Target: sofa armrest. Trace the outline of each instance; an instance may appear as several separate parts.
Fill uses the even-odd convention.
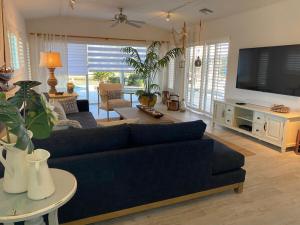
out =
[[[87,100],[77,100],[77,105],[80,113],[81,112],[89,112],[89,101]]]

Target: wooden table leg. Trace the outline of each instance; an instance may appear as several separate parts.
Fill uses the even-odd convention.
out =
[[[296,142],[295,151],[296,154],[300,154],[299,150],[300,140],[300,130],[298,130]]]
[[[58,218],[58,210],[56,210],[48,214],[48,217],[49,225],[59,225]]]
[[[25,223],[23,224],[28,225],[46,225],[44,221],[42,216],[40,217],[39,217],[29,220],[25,221]]]

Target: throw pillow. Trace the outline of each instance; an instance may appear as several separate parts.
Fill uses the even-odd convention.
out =
[[[77,102],[76,98],[65,98],[67,99],[63,99],[59,100],[59,102],[62,106],[66,114],[77,113],[79,112],[78,105],[77,107]]]
[[[67,119],[66,114],[63,107],[58,101],[54,101],[52,104],[54,108],[53,111],[57,113],[58,117],[58,120],[65,120]]]

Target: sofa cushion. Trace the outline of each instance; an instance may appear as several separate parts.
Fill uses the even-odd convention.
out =
[[[82,128],[86,128],[85,129],[89,128],[93,128],[97,127],[97,125],[96,121],[91,112],[78,112],[80,113],[75,113],[69,114],[68,113],[67,118],[71,120],[76,120],[81,123]]]
[[[213,174],[218,174],[238,169],[244,166],[244,155],[241,154],[233,150],[221,143],[217,141],[214,141],[214,145],[213,164]]]
[[[102,152],[112,150],[120,149],[128,147],[129,139],[129,127],[126,125],[122,125],[120,126],[100,128],[84,129],[73,129],[63,130],[52,132],[51,136],[47,139],[41,140],[33,139],[33,141],[35,148],[40,148],[49,150],[52,158],[63,157],[85,154],[89,153]]]
[[[150,145],[166,143],[201,139],[203,135],[206,128],[206,124],[201,120],[197,121],[180,123],[168,124],[130,124],[131,134],[131,143],[138,146],[145,145]]]

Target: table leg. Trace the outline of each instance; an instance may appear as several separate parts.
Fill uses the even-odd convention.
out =
[[[130,96],[131,108],[133,104],[132,103],[132,94],[131,92]]]
[[[48,217],[49,225],[59,225],[58,218],[58,213],[57,215],[58,211],[56,210],[48,214]]]
[[[23,224],[28,225],[46,225],[44,221],[42,216],[40,217],[39,217],[29,220],[25,221],[25,223]]]

